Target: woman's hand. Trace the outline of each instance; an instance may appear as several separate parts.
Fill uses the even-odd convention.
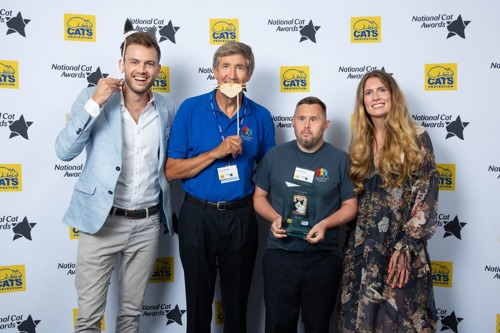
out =
[[[386,283],[390,284],[393,289],[397,286],[401,288],[408,283],[409,277],[409,258],[406,258],[407,253],[399,251],[400,250],[395,250],[391,257],[389,264],[388,271],[389,274]]]

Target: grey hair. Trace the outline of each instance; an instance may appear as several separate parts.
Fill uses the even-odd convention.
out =
[[[234,41],[229,41],[219,47],[215,53],[213,57],[213,63],[212,65],[214,69],[219,65],[219,61],[221,57],[233,55],[238,54],[242,55],[246,60],[247,66],[249,73],[253,73],[255,66],[255,62],[254,55],[252,51],[251,47],[243,43]]]

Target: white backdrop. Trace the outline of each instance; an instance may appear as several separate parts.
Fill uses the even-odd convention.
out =
[[[67,207],[75,180],[84,163],[84,155],[68,163],[58,160],[54,152],[55,137],[64,125],[72,103],[79,91],[100,75],[118,77],[119,48],[125,19],[130,17],[140,28],[155,26],[163,55],[161,62],[163,75],[156,87],[179,105],[185,98],[210,91],[215,83],[210,70],[212,56],[218,46],[210,43],[212,36],[239,40],[252,46],[256,57],[256,69],[248,88],[248,96],[267,107],[274,115],[278,143],[294,138],[289,119],[298,100],[311,94],[325,100],[332,125],[326,133],[326,140],[344,149],[348,148],[355,91],[360,76],[370,69],[384,69],[394,75],[405,93],[414,119],[427,127],[433,142],[442,182],[439,207],[439,228],[429,245],[433,268],[440,331],[463,333],[500,332],[500,155],[499,140],[500,109],[498,103],[500,72],[500,45],[498,41],[500,3],[495,0],[460,1],[452,0],[410,2],[393,0],[344,2],[325,0],[309,1],[181,1],[48,1],[2,0],[0,6],[0,332],[70,332],[74,323],[76,296],[74,288],[74,267],[78,234],[60,222]],[[154,276],[147,293],[140,332],[184,332],[186,318],[182,267],[178,256],[177,237],[163,235]],[[249,307],[249,332],[263,332],[264,310],[262,296],[261,257],[266,235],[266,223],[260,220],[261,242]],[[116,281],[113,277],[103,332],[114,332],[114,316],[116,312]],[[217,294],[214,306],[213,332],[222,332],[222,313]],[[179,184],[175,183],[174,205],[178,211],[182,195]],[[298,80],[287,80],[283,73],[290,68]]]

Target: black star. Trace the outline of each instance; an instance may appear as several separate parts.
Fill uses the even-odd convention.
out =
[[[182,326],[182,315],[187,311],[185,310],[180,310],[178,305],[176,305],[174,309],[167,312],[166,314],[167,320],[168,318],[166,325],[167,326],[175,322],[176,323]]]
[[[464,31],[465,29],[471,21],[463,21],[463,20],[460,14],[459,17],[454,21],[449,21],[447,22],[448,24],[447,28],[449,32],[447,38],[447,39],[456,35],[458,35],[464,39],[465,39],[465,33]]]
[[[103,74],[100,69],[100,67],[98,67],[96,71],[92,73],[87,72],[87,80],[89,83],[88,87],[98,86],[97,85],[98,81],[102,78],[106,78],[109,74]]]
[[[16,32],[23,36],[24,37],[26,37],[25,32],[25,26],[31,21],[28,19],[23,19],[22,14],[19,12],[16,17],[11,17],[6,23],[7,27],[9,28],[7,31],[6,35],[8,35]]]
[[[19,223],[13,223],[13,228],[14,236],[13,240],[23,237],[29,240],[32,240],[31,233],[31,231],[36,224],[37,223],[29,223],[26,217],[24,217],[23,221]]]
[[[19,119],[20,120],[13,121],[9,121],[10,125],[9,124],[9,128],[11,131],[9,138],[10,139],[19,135],[28,140],[28,132],[27,134],[28,128],[34,123],[32,122],[26,122],[23,115],[21,115]]]
[[[319,30],[320,26],[314,26],[314,25],[311,19],[309,23],[309,24],[305,26],[300,26],[300,31],[301,37],[300,42],[302,42],[306,40],[310,40],[315,43],[316,43],[316,38],[315,36],[317,31]]]
[[[462,228],[468,223],[461,222],[459,221],[457,216],[455,216],[455,218],[451,221],[446,222],[444,226],[445,233],[443,237],[444,238],[445,238],[452,235],[461,240],[461,232]]]
[[[160,37],[159,43],[165,40],[170,40],[171,42],[175,44],[176,43],[175,38],[175,34],[178,30],[181,27],[174,27],[171,20],[170,20],[168,24],[166,26],[162,26],[159,31]]]
[[[451,122],[446,122],[447,126],[446,125],[446,129],[448,132],[446,139],[447,139],[451,137],[456,136],[462,140],[464,140],[464,137],[463,132],[465,128],[470,123],[468,122],[462,122],[460,116],[459,117],[458,115],[456,120]]]
[[[42,320],[33,320],[32,316],[30,314],[26,320],[21,322],[17,322],[18,326],[17,327],[20,333],[36,333],[36,327],[40,322]]]
[[[451,314],[451,315],[443,317],[441,320],[442,326],[441,331],[448,330],[446,329],[451,329],[453,332],[458,333],[458,329],[457,327],[459,323],[464,319],[462,318],[457,318],[454,312],[454,310]]]

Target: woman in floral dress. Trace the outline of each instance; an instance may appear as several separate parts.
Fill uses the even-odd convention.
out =
[[[383,71],[375,70],[364,75],[358,87],[355,108],[355,124],[350,149],[352,164],[350,173],[359,195],[358,213],[355,227],[350,233],[345,254],[339,326],[341,333],[387,332],[436,332],[437,318],[434,299],[429,255],[427,251],[427,240],[435,233],[439,175],[436,169],[432,143],[426,130],[412,121],[403,94],[392,76]]]

